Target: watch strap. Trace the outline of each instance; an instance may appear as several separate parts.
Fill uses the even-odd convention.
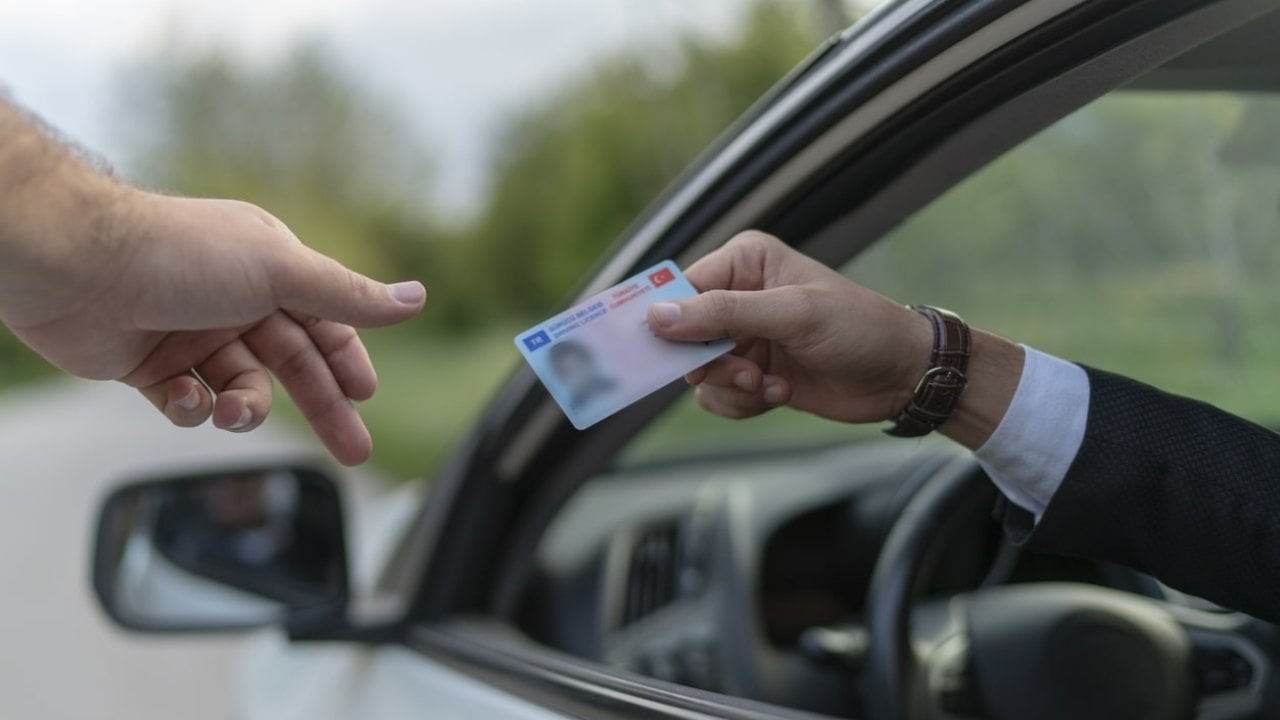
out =
[[[967,372],[971,349],[971,334],[968,326],[956,313],[929,306],[913,306],[912,309],[929,319],[933,325],[934,339],[929,368],[920,380],[910,401],[897,417],[893,426],[885,430],[887,434],[898,437],[919,437],[931,433],[950,418],[967,384]]]

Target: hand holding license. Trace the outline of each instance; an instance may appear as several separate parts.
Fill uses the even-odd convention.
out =
[[[585,429],[734,348],[735,342],[728,338],[707,342],[677,342],[658,337],[649,329],[646,318],[651,304],[695,296],[697,292],[672,261],[665,261],[596,295],[515,336],[515,345],[576,428]]]

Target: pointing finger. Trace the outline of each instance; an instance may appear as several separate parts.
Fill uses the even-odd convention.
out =
[[[246,344],[261,361],[279,380],[322,441],[338,461],[347,465],[359,464],[369,458],[372,450],[372,441],[358,413],[338,382],[324,356],[308,333],[285,313],[275,313],[244,335]]]
[[[306,330],[319,351],[323,354],[335,378],[347,397],[356,401],[363,401],[372,397],[377,387],[377,376],[368,352],[353,327],[301,313],[289,312],[290,317]]]

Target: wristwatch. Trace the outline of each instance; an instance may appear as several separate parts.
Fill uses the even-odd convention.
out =
[[[887,434],[897,437],[920,437],[930,433],[942,425],[952,414],[968,380],[966,374],[971,351],[971,334],[968,325],[956,314],[947,310],[921,305],[910,308],[928,318],[933,325],[934,337],[930,366],[919,382],[910,401],[897,417],[893,426],[884,430]]]

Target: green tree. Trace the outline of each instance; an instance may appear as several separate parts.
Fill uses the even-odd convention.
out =
[[[308,244],[369,275],[388,278],[423,277],[431,287],[433,309],[419,325],[457,327],[469,320],[459,271],[467,270],[466,245],[433,222],[429,209],[431,169],[428,153],[388,102],[364,88],[337,63],[320,43],[303,43],[274,63],[249,66],[220,49],[191,54],[172,48],[143,60],[121,76],[122,135],[131,151],[131,172],[144,184],[185,194],[242,198],[260,204],[284,220]]]
[[[766,0],[752,4],[736,32],[723,41],[692,33],[676,41],[674,51],[649,47],[628,48],[596,64],[590,71],[513,119],[496,145],[488,203],[476,229],[480,251],[492,281],[490,296],[501,309],[524,316],[544,313],[565,297],[604,248],[726,127],[814,48],[821,35],[812,13],[820,6]]]

